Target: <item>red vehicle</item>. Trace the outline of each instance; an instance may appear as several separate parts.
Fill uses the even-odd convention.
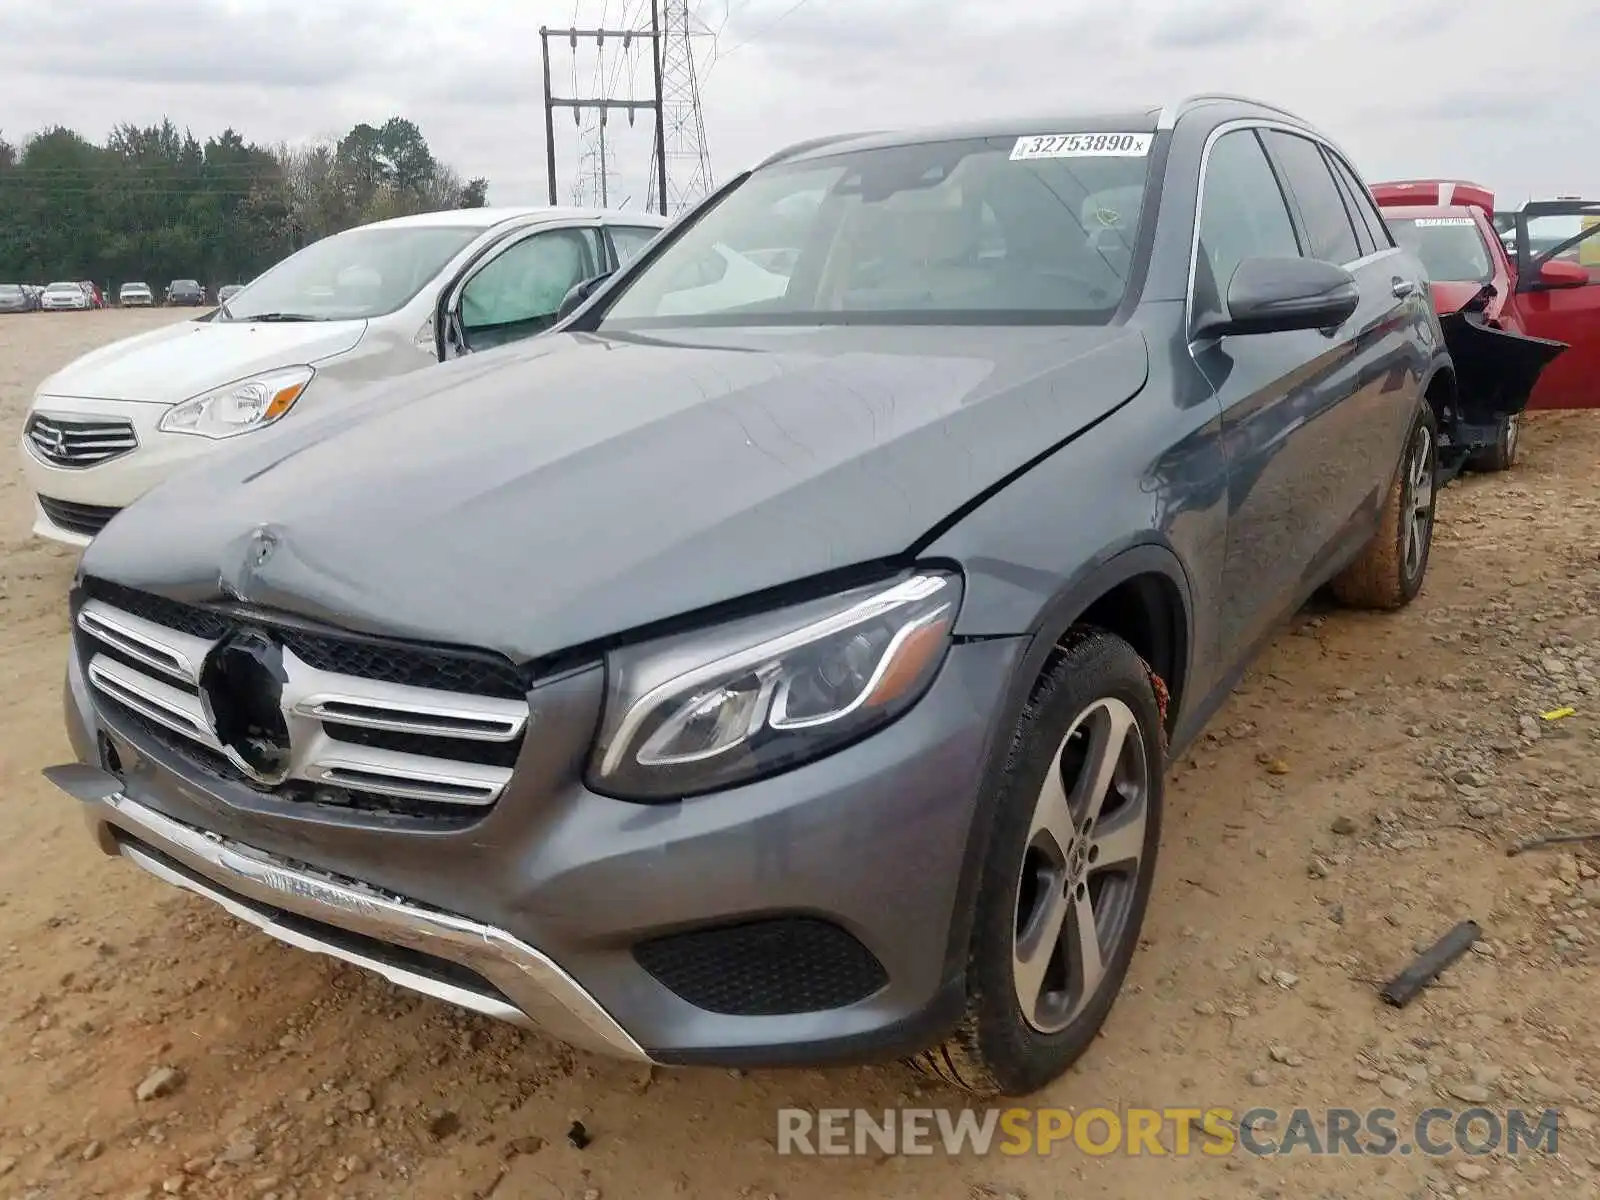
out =
[[[1600,358],[1600,275],[1571,260],[1571,250],[1589,235],[1552,242],[1542,225],[1549,216],[1567,217],[1576,230],[1587,208],[1600,217],[1600,206],[1567,201],[1528,205],[1515,214],[1517,255],[1511,258],[1494,221],[1494,193],[1467,181],[1427,180],[1378,183],[1370,188],[1397,243],[1417,256],[1429,272],[1434,300],[1463,388],[1495,391],[1497,418],[1493,429],[1468,429],[1467,465],[1484,470],[1504,470],[1515,462],[1520,411],[1527,407],[1600,407],[1600,385],[1592,381]],[[1600,234],[1600,223],[1588,232]]]

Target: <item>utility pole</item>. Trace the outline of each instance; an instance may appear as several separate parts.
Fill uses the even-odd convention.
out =
[[[663,54],[664,46],[661,35],[660,0],[651,0],[651,29],[654,94],[656,99],[654,148],[656,172],[655,189],[659,202],[659,213],[664,216],[668,214],[665,129],[663,93]]]
[[[620,39],[625,52],[634,37],[650,39],[658,81],[660,76],[660,31],[655,27],[649,32],[615,29],[582,29],[552,30],[542,26],[539,31],[543,60],[547,173],[549,204],[557,204],[557,161],[554,136],[554,114],[557,109],[571,109],[576,122],[581,122],[583,110],[590,109],[598,113],[601,126],[602,181],[604,177],[604,127],[607,114],[613,110],[626,111],[631,126],[640,110],[655,112],[658,137],[661,127],[661,93],[658,85],[651,100],[614,99],[604,95],[589,97],[557,97],[552,92],[550,60],[550,38],[565,36],[575,53],[580,40],[593,39],[597,46],[603,46],[606,37]]]

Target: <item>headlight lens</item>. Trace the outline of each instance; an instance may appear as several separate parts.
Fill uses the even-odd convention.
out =
[[[675,799],[748,782],[834,751],[897,718],[923,695],[945,658],[962,595],[958,575],[923,570],[893,584],[859,589],[820,601],[612,653],[607,660],[608,701],[589,770],[589,786],[604,794],[640,800]]]
[[[225,438],[269,425],[287,413],[303,393],[316,373],[310,366],[294,366],[228,384],[175,405],[165,413],[159,423],[159,429],[166,432],[193,434],[211,438]]]

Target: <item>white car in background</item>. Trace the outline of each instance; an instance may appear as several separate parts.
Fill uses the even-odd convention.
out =
[[[41,309],[45,311],[86,310],[92,308],[92,299],[84,290],[80,283],[57,281],[46,286],[41,297]]]
[[[116,513],[173,473],[229,442],[297,414],[339,403],[373,382],[541,332],[550,326],[566,293],[578,282],[607,273],[635,256],[668,222],[655,214],[561,208],[478,208],[437,212],[381,221],[325,238],[289,256],[207,314],[104,346],[67,365],[38,386],[23,426],[23,472],[35,499],[35,535],[69,544],[84,546]]]
[[[154,305],[154,295],[148,284],[141,282],[129,282],[121,285],[118,292],[118,306],[123,307],[150,307]]]

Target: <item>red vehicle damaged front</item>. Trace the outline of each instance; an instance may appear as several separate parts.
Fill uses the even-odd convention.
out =
[[[1446,431],[1455,465],[1490,471],[1507,469],[1516,461],[1520,415],[1527,406],[1538,406],[1547,368],[1570,347],[1568,341],[1551,335],[1543,311],[1549,291],[1588,284],[1575,283],[1571,264],[1551,259],[1532,263],[1531,286],[1519,286],[1518,264],[1509,257],[1493,222],[1494,196],[1488,189],[1467,182],[1430,180],[1378,183],[1371,190],[1397,243],[1417,256],[1429,273],[1434,302],[1458,374],[1458,411]],[[1587,335],[1600,349],[1600,328]]]

